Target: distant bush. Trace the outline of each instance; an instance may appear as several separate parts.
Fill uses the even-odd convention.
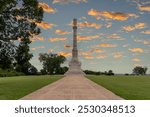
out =
[[[13,71],[15,70],[8,69],[4,70],[0,69],[0,77],[9,77],[16,76],[20,76],[24,75],[24,73]]]
[[[112,70],[110,70],[107,72],[108,71],[103,72],[97,71],[88,70],[84,70],[85,75],[86,74],[93,75],[109,75],[107,76],[115,75]]]
[[[125,73],[125,76],[129,76],[131,74]]]

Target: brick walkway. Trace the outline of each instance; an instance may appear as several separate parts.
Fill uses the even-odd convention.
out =
[[[101,86],[100,86],[86,78],[82,76],[72,75],[72,76],[65,77],[55,82],[40,89],[20,99],[25,100],[122,100],[122,98],[118,96],[117,96],[113,93],[106,89]]]

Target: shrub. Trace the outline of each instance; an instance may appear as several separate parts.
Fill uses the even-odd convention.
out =
[[[14,71],[14,70],[9,69],[5,70],[0,69],[0,77],[9,77],[16,76],[20,76],[25,75],[23,73]]]

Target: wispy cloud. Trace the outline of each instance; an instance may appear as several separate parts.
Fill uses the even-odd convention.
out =
[[[133,58],[132,60],[136,62],[138,62],[142,60],[138,58],[137,58]]]
[[[40,37],[39,35],[33,35],[33,38],[32,36],[31,41],[33,41],[33,42],[38,40],[39,41],[45,42],[43,41],[45,41],[44,37]]]
[[[31,48],[32,51],[36,51],[36,48]]]
[[[150,45],[150,41],[146,40],[139,40],[135,39],[134,41],[138,43],[143,43],[145,45]]]
[[[101,37],[98,35],[85,36],[82,36],[78,35],[78,37],[77,37],[79,41],[88,40],[97,39]]]
[[[95,17],[97,19],[106,18],[104,19],[111,20],[118,20],[122,21],[126,20],[130,17],[135,17],[135,18],[139,17],[135,14],[129,13],[113,12],[105,11],[100,11],[92,9],[88,11],[88,15]]]
[[[41,1],[38,5],[38,7],[40,7],[46,12],[51,13],[55,13],[56,11],[57,10],[51,7],[49,7],[49,5],[45,3],[41,3]]]
[[[150,30],[145,30],[147,31],[142,31],[141,33],[150,35]]]
[[[106,38],[119,40],[124,40],[124,38],[115,33],[114,33],[110,35]]]
[[[93,58],[92,54],[97,53],[104,53],[106,51],[99,49],[93,49],[89,51],[82,51],[79,53],[81,56],[89,58],[90,56],[90,59],[92,55],[92,59]]]
[[[67,35],[71,33],[71,32],[66,31],[58,29],[56,31],[55,29],[55,34],[60,35]]]
[[[46,46],[40,46],[37,48],[42,49],[46,48],[44,47]]]
[[[130,48],[129,50],[132,52],[136,52],[143,53],[145,51],[141,48]]]
[[[145,23],[138,23],[134,25],[123,26],[123,29],[126,31],[132,31],[138,29],[142,29],[146,27],[148,25]]]
[[[145,41],[144,39],[143,44],[148,45],[150,45],[150,41],[146,40]]]
[[[90,55],[88,55],[83,57],[86,59],[94,59],[94,57]]]
[[[102,53],[106,51],[99,49],[95,49],[90,52],[95,53]]]
[[[51,29],[54,25],[55,27],[55,24],[44,22],[39,22],[41,23],[35,22],[37,26],[38,26],[46,30],[49,29]]]
[[[104,26],[106,26],[106,28],[108,28],[112,27],[112,23],[110,22]]]
[[[78,23],[79,27],[82,28],[87,27],[91,27],[96,29],[100,29],[102,25],[100,24],[98,24],[94,22],[90,22],[84,21],[86,22],[82,22]]]
[[[114,44],[103,43],[98,45],[100,47],[112,48],[117,47],[117,46],[118,45]]]
[[[39,49],[44,49],[46,47],[42,46],[37,47],[31,48],[32,51],[35,51]]]
[[[63,45],[65,46],[63,47],[68,49],[69,47],[69,49],[73,47],[70,45]]]
[[[68,39],[66,38],[50,38],[49,41],[51,42],[64,41]]]
[[[105,55],[99,55],[95,57],[98,59],[104,59],[108,57]]]
[[[122,53],[120,52],[115,52],[114,54],[113,52],[113,56],[115,59],[119,59],[123,57]]]
[[[139,5],[138,8],[139,10],[144,11],[148,11],[149,13],[150,9],[150,5],[146,6],[148,5]]]
[[[88,1],[86,0],[53,0],[53,4],[58,4],[56,3],[63,4],[74,3],[78,4],[82,2],[86,3]]]
[[[61,52],[63,51],[59,52],[58,53],[58,54],[63,56],[67,57],[71,56],[71,53],[67,52]]]

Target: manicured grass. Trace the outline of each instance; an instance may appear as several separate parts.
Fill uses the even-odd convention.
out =
[[[98,84],[99,84],[107,89],[124,98],[124,99],[133,100],[150,100],[150,76],[88,76],[88,78]]]
[[[3,100],[14,100],[19,99],[24,96],[34,91],[55,81],[60,79],[63,76],[50,76],[46,75],[48,76],[24,76],[12,77],[8,77],[0,78],[0,99]]]

